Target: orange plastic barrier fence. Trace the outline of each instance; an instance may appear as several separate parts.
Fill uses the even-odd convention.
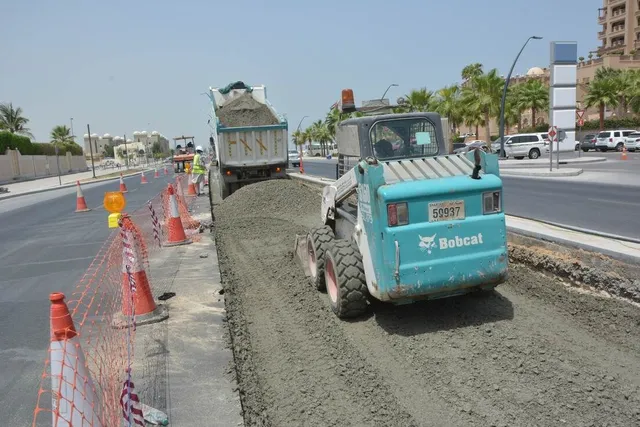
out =
[[[199,238],[199,229],[189,228],[200,223],[190,215],[186,199],[173,195],[181,218],[172,220],[169,190],[165,189],[144,206],[123,216],[120,228],[111,233],[93,261],[70,295],[50,294],[51,341],[41,380],[32,426],[97,426],[106,427],[122,425],[124,401],[128,395],[123,391],[130,383],[129,371],[135,380],[136,372],[130,371],[134,357],[133,345],[138,325],[144,325],[148,316],[160,316],[160,320],[166,319],[154,300],[172,288],[174,275],[167,273],[166,266],[175,261],[171,252],[165,249],[175,230],[170,229],[170,224],[182,221],[189,240],[194,241]]]

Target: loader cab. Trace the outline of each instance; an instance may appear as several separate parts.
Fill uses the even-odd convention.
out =
[[[404,113],[361,117],[348,119],[338,124],[336,130],[336,141],[338,149],[338,178],[355,166],[360,159],[373,158],[383,161],[431,157],[445,154],[446,151],[440,117],[437,113]]]

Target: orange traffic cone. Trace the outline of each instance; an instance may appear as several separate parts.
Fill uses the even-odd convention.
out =
[[[303,159],[301,155],[300,157],[299,172],[302,174],[304,174],[304,172]]]
[[[122,173],[121,172],[120,177],[119,191],[123,193],[127,193],[128,191],[125,183],[124,182]]]
[[[179,212],[178,204],[172,184],[168,184],[167,192],[169,199],[169,216],[164,219],[168,228],[168,237],[167,242],[164,243],[165,246],[174,246],[188,244],[193,242],[186,236]]]
[[[96,397],[96,389],[89,372],[84,354],[80,345],[80,341],[68,308],[64,300],[65,296],[61,293],[50,293],[50,324],[51,332],[50,355],[50,368],[52,397],[53,419],[53,426],[88,425],[97,426],[101,425],[97,411],[99,406],[94,404],[100,402]]]
[[[159,172],[156,167],[154,174],[154,178],[160,178]]]
[[[138,250],[138,239],[136,235],[134,225],[130,217],[126,216],[122,219],[121,231],[123,243],[122,275],[123,297],[121,314],[114,319],[113,327],[124,327],[137,326],[162,321],[169,317],[167,309],[162,305],[156,305],[151,292],[151,287]],[[135,325],[131,324],[132,316],[135,316]]]
[[[188,176],[189,181],[188,188],[187,196],[197,196],[197,193],[196,188],[193,182],[193,176],[192,174]]]
[[[625,146],[623,146],[623,149],[621,155],[621,160],[627,160],[628,158],[627,154],[627,150]]]
[[[79,181],[78,180],[76,184],[77,186],[77,198],[76,211],[74,212],[87,212],[91,210],[87,206]]]
[[[141,184],[147,184],[148,182],[144,174],[144,171],[142,171],[141,174]]]

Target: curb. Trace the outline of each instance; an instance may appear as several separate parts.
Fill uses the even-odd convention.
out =
[[[517,160],[507,160],[506,162],[502,161],[499,163],[500,169],[505,168],[517,168],[521,166],[530,166],[543,165],[543,162],[536,162],[524,160]],[[579,160],[585,157],[580,158],[568,159],[561,159],[559,163],[562,165],[577,164],[583,164],[603,162],[609,160],[604,157],[598,157],[590,158],[587,160]],[[549,164],[548,159],[544,159],[547,165]],[[556,160],[554,159],[554,164],[556,164]]]
[[[63,184],[59,186],[46,188],[19,193],[10,194],[6,196],[0,196],[0,202],[3,200],[8,199],[35,194],[56,190],[64,188],[72,187],[76,185],[76,183],[71,183]],[[97,177],[95,181],[88,182],[83,183],[85,184],[90,184],[110,181],[114,180],[118,180],[121,178],[118,175],[118,177],[105,178],[101,179]],[[136,173],[122,174],[123,178],[137,175],[141,172],[134,172]],[[145,170],[146,173],[149,170]]]
[[[567,169],[563,171],[555,171],[551,172],[547,170],[544,170],[541,168],[537,170],[535,169],[519,170],[517,169],[513,170],[509,170],[509,167],[500,171],[500,176],[520,176],[543,177],[564,177],[577,176],[583,173],[583,169]]]

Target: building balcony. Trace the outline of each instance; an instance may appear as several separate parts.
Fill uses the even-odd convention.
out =
[[[625,27],[623,26],[616,26],[618,27],[613,27],[609,33],[609,35],[613,35],[617,34],[622,33],[625,31]]]
[[[616,43],[618,44],[614,44],[607,46],[603,46],[599,47],[598,52],[602,55],[609,53],[615,52],[624,51],[625,47],[625,43]]]
[[[608,5],[612,5],[621,4],[625,2],[627,0],[608,0]]]
[[[640,40],[635,40],[633,45],[636,50],[640,49]]]
[[[598,39],[605,39],[606,37],[606,31],[602,31],[598,32]]]
[[[626,16],[626,9],[624,8],[619,8],[617,9],[612,11],[611,18],[619,17],[623,17]]]

